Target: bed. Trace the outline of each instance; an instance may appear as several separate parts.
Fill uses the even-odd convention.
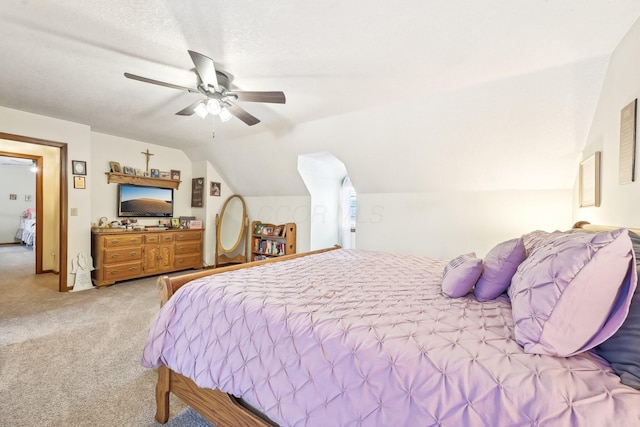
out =
[[[628,339],[637,335],[640,312],[635,251],[640,245],[636,230],[601,228],[580,224],[585,229],[551,233],[538,231],[498,244],[480,263],[472,253],[448,260],[356,250],[334,249],[284,257],[275,262],[262,261],[158,280],[163,305],[151,326],[141,362],[145,367],[158,368],[156,419],[162,424],[168,421],[171,392],[217,426],[428,426],[432,425],[471,426],[605,426],[640,425],[640,376],[637,343]],[[568,264],[561,259],[568,256],[582,261]]]
[[[16,240],[28,246],[32,246],[35,244],[36,228],[36,221],[35,212],[31,209],[27,209],[21,216],[19,226],[15,236]]]

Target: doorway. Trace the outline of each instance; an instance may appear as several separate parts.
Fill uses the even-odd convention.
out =
[[[3,150],[0,155],[26,158],[35,160],[38,168],[35,193],[36,217],[40,220],[36,221],[36,274],[47,273],[56,273],[58,277],[58,290],[62,292],[68,290],[67,281],[67,177],[66,169],[67,159],[67,144],[65,143],[5,133],[0,132],[0,140],[5,140],[7,144],[2,144]],[[43,182],[46,175],[48,181],[47,186],[53,182],[55,191],[47,191],[46,196],[43,190],[44,186]],[[57,252],[57,257],[43,262],[43,255],[50,251],[52,256]],[[56,206],[48,212],[45,218],[44,202],[48,206]],[[51,250],[46,249],[46,245],[54,245]],[[43,237],[50,236],[50,240]],[[46,154],[52,152],[56,155]]]

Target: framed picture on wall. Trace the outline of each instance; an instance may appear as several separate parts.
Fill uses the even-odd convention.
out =
[[[72,170],[74,175],[86,175],[86,161],[72,160]]]
[[[210,182],[210,195],[213,196],[220,196],[221,190],[221,183],[217,182]]]
[[[74,176],[74,188],[77,189],[84,189],[86,188],[85,181],[85,177],[83,176]]]

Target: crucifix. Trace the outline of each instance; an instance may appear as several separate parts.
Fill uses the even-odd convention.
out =
[[[151,153],[150,153],[148,149],[147,148],[146,152],[140,152],[146,156],[146,172],[149,172],[149,162],[150,156],[155,155]]]

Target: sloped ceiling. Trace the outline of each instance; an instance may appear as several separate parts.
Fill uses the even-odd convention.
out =
[[[329,151],[345,163],[358,192],[383,192],[571,188],[611,52],[640,15],[638,0],[595,1],[413,0],[403,1],[241,1],[193,0],[187,1],[3,0],[0,6],[0,105],[90,125],[94,131],[180,148],[195,161],[208,159],[238,193],[249,196],[307,194],[297,170],[297,155]],[[176,112],[198,99],[197,95],[125,79],[124,71],[193,88],[196,78],[187,49],[202,52],[235,76],[235,88],[247,90],[283,90],[288,98],[286,105],[246,103],[240,105],[263,121],[252,128],[235,119],[223,124],[213,119],[176,116]]]

